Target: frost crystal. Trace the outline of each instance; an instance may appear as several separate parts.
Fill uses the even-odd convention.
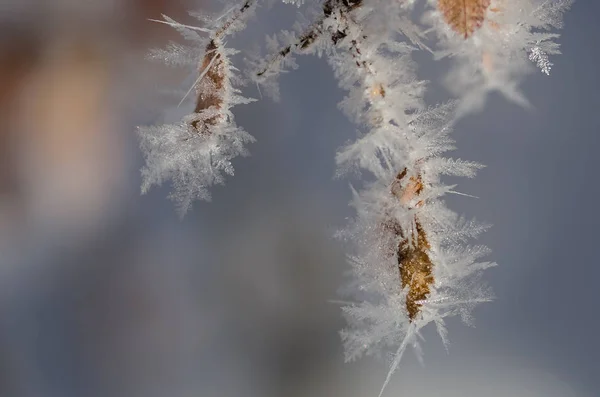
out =
[[[299,7],[304,4],[304,0],[281,0],[285,3],[288,4],[292,4],[297,6],[298,7]]]
[[[549,61],[548,56],[539,46],[536,46],[531,49],[531,51],[529,55],[529,59],[536,64],[536,65],[544,74],[549,75],[553,63]]]

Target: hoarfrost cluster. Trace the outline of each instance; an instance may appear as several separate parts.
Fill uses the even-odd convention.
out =
[[[195,199],[210,199],[209,187],[224,181],[224,174],[233,175],[232,157],[247,154],[244,145],[254,139],[235,123],[232,107],[253,101],[241,96],[239,86],[243,79],[252,81],[273,98],[278,99],[277,76],[296,67],[295,56],[311,54],[326,57],[341,88],[348,92],[338,106],[359,128],[362,134],[337,152],[338,176],[354,173],[364,176],[352,192],[356,216],[338,235],[349,245],[354,302],[342,308],[349,324],[341,333],[347,360],[391,350],[395,352],[384,388],[409,345],[419,353],[420,330],[432,322],[446,345],[448,341],[445,318],[458,315],[469,324],[474,306],[493,299],[480,274],[495,263],[482,260],[489,250],[472,242],[488,226],[458,215],[444,204],[446,194],[461,194],[442,180],[444,175],[474,177],[481,164],[444,156],[455,147],[449,135],[457,118],[481,108],[489,91],[497,90],[516,103],[527,106],[528,101],[518,86],[532,64],[548,75],[552,65],[548,56],[560,53],[555,30],[561,27],[561,14],[571,6],[571,0],[327,0],[305,5],[303,1],[286,1],[302,9],[307,17],[289,30],[267,38],[266,53],[246,56],[245,72],[241,75],[231,61],[236,51],[226,46],[227,38],[243,29],[259,4],[257,0],[249,0],[228,6],[215,17],[193,12],[200,26],[183,25],[165,16],[162,22],[177,29],[190,45],[171,44],[164,50],[153,50],[149,57],[171,65],[189,67],[195,76],[193,86],[183,99],[194,105],[192,113],[174,124],[140,128],[141,145],[147,161],[143,171],[143,191],[170,179],[174,188],[173,196],[183,215]],[[451,58],[453,64],[445,79],[457,100],[431,107],[423,100],[427,82],[417,79],[413,52],[430,51],[437,59]],[[268,3],[261,12],[268,13]]]

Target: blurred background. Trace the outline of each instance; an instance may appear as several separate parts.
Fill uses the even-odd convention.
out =
[[[253,157],[236,159],[236,176],[213,190],[213,203],[198,202],[182,221],[166,197],[169,185],[139,196],[141,158],[134,127],[172,119],[184,110],[169,110],[177,102],[163,100],[157,91],[181,83],[186,73],[144,61],[146,50],[179,39],[171,28],[147,21],[163,13],[188,23],[187,9],[216,8],[201,1],[137,0],[0,0],[0,396],[13,397],[346,396],[374,396],[388,371],[385,360],[367,360],[345,365],[338,332],[345,325],[336,301],[346,268],[343,247],[330,237],[352,214],[347,180],[333,180],[335,150],[357,133],[335,106],[343,96],[323,59],[299,58],[300,69],[281,78],[282,103],[264,100],[235,109],[238,123],[259,140],[249,147]],[[578,0],[566,18],[561,40],[564,55],[554,58],[553,75],[533,74],[522,87],[536,109],[525,111],[492,94],[483,112],[461,120],[454,135],[460,148],[454,155],[488,164],[475,180],[458,181],[462,191],[482,198],[449,197],[450,207],[496,225],[480,239],[494,250],[491,259],[501,264],[485,275],[499,298],[475,311],[476,328],[467,328],[456,319],[449,322],[451,346],[447,354],[433,330],[426,330],[424,367],[409,353],[386,392],[386,396],[479,396],[592,397],[600,395],[600,336],[597,237],[599,220],[597,172],[600,167],[598,50],[600,4],[586,0]],[[243,50],[264,41],[264,34],[291,27],[297,8],[281,4],[258,11],[260,21],[231,43]],[[449,98],[439,80],[448,66],[420,53],[420,77],[431,80],[427,101],[432,104]],[[249,96],[259,96],[253,87],[245,88]]]

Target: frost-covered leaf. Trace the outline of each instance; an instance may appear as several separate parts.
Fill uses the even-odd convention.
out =
[[[458,116],[478,110],[482,107],[489,92],[498,91],[508,99],[522,106],[530,105],[518,87],[525,76],[531,71],[531,61],[545,73],[549,73],[551,64],[548,56],[559,53],[558,44],[554,41],[560,36],[547,30],[562,27],[562,15],[573,2],[569,0],[471,0],[466,1],[448,0],[430,0],[431,10],[424,15],[423,22],[431,27],[436,37],[437,44],[433,54],[438,58],[451,57],[453,65],[445,80],[447,86],[460,100]],[[474,22],[467,23],[469,15]]]
[[[234,171],[231,161],[234,157],[248,154],[243,145],[254,140],[251,136],[235,124],[231,108],[236,105],[248,103],[253,100],[239,96],[240,90],[234,86],[239,80],[235,73],[236,69],[231,62],[231,57],[238,52],[225,46],[224,39],[245,27],[245,20],[252,12],[256,5],[255,0],[246,0],[239,5],[229,6],[219,17],[211,17],[201,13],[192,15],[205,23],[208,27],[196,27],[179,23],[165,16],[163,22],[175,28],[188,40],[194,42],[194,47],[170,43],[165,50],[152,50],[148,57],[152,59],[159,59],[169,65],[188,66],[195,75],[194,82],[180,102],[194,102],[193,111],[179,122],[164,125],[139,128],[141,147],[145,155],[146,164],[142,170],[142,192],[146,193],[152,185],[159,185],[168,180],[172,181],[174,191],[170,196],[176,203],[181,216],[188,210],[194,200],[200,199],[209,200],[211,185],[224,183],[224,174],[233,175]]]

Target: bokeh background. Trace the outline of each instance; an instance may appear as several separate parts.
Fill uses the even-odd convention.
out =
[[[335,107],[342,96],[324,59],[299,58],[300,69],[281,78],[282,103],[264,100],[235,109],[238,122],[259,140],[250,146],[252,157],[235,159],[236,175],[223,187],[213,188],[213,203],[198,202],[182,221],[166,198],[168,185],[139,196],[141,158],[134,127],[176,117],[179,111],[157,93],[164,87],[177,87],[186,74],[144,61],[146,50],[179,38],[170,28],[147,21],[163,13],[191,23],[185,10],[216,7],[203,1],[132,0],[0,0],[0,397],[30,397],[349,396],[374,396],[387,372],[385,360],[366,360],[346,365],[337,332],[344,324],[336,301],[346,268],[343,248],[330,236],[352,215],[348,180],[333,180],[335,150],[356,135],[356,130]],[[475,180],[459,181],[461,190],[481,198],[449,197],[451,208],[495,225],[480,240],[494,250],[491,259],[501,264],[486,275],[498,299],[475,310],[476,328],[449,321],[451,346],[447,353],[433,330],[426,330],[424,367],[409,353],[386,391],[386,396],[456,396],[591,397],[600,396],[600,350],[598,228],[600,219],[598,177],[600,166],[600,85],[597,74],[600,3],[580,0],[566,16],[561,41],[564,55],[555,58],[551,77],[534,73],[522,86],[535,109],[523,110],[493,94],[484,111],[460,121],[454,134],[460,148],[454,155],[488,164]],[[264,35],[292,26],[297,10],[279,3],[270,10],[259,10],[259,21],[230,43],[243,50],[263,41]],[[431,80],[427,101],[432,104],[448,99],[448,93],[439,82],[448,65],[420,54],[420,77]],[[245,88],[249,96],[259,95],[253,86]]]

